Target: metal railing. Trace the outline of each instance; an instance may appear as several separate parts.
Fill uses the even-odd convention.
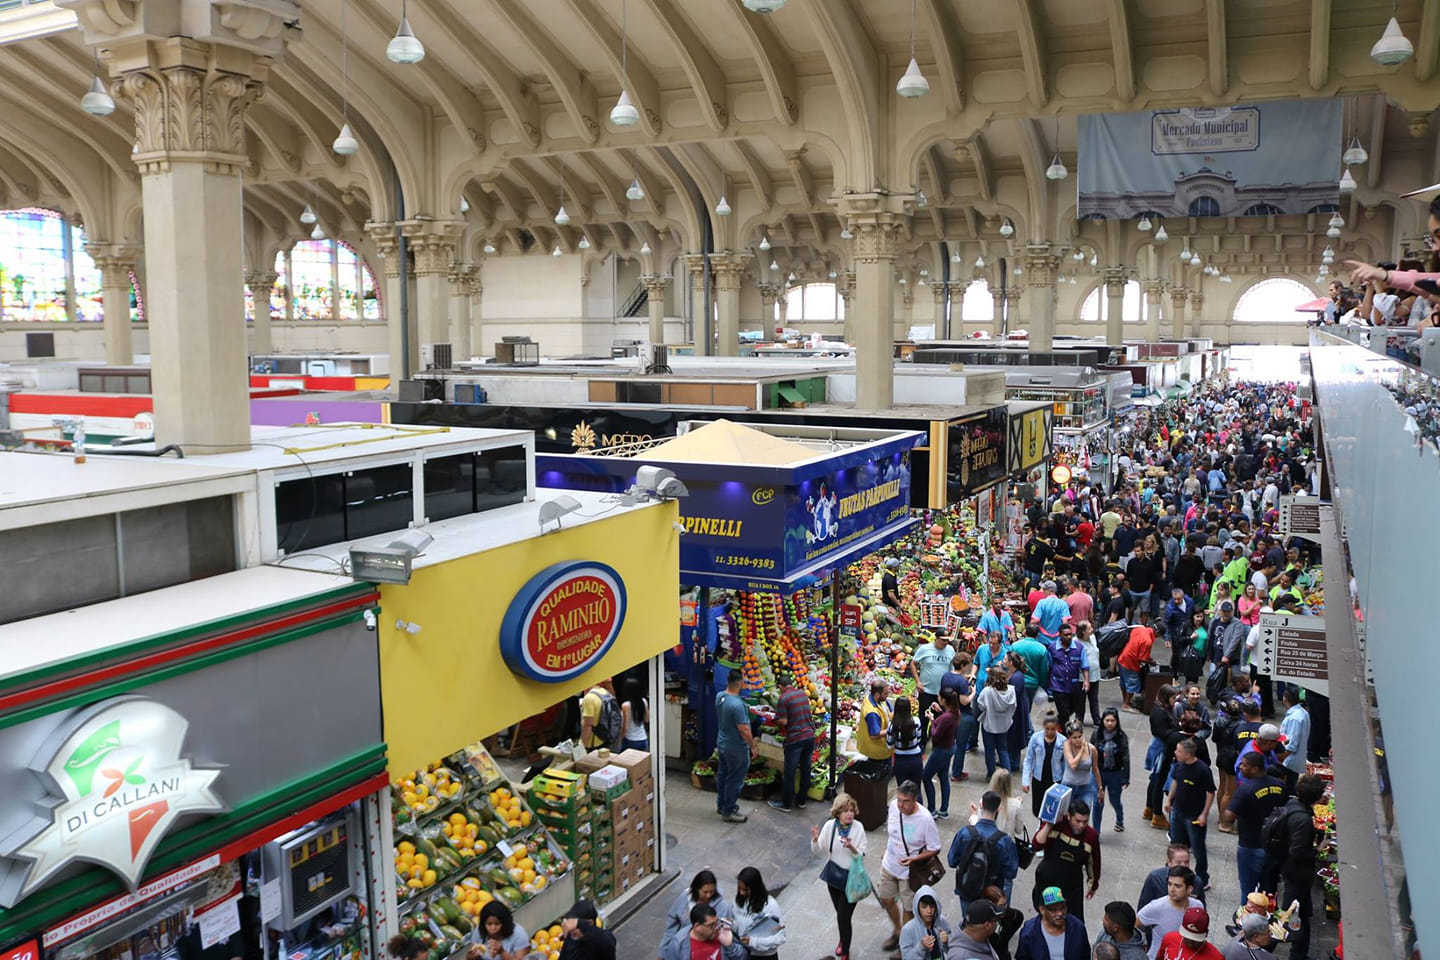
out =
[[[0,11],[17,8],[41,2],[47,2],[47,0],[0,0]]]

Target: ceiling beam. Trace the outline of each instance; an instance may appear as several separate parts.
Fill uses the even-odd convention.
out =
[[[756,194],[762,210],[768,210],[774,202],[774,187],[767,173],[743,140],[735,140],[732,144],[742,169]]]
[[[1126,0],[1106,0],[1107,18],[1109,26],[1117,96],[1120,100],[1128,102],[1134,99],[1136,95],[1134,72],[1133,41],[1131,33]]]
[[[977,133],[968,144],[969,155],[975,169],[980,197],[988,203],[994,199],[994,183],[990,160],[988,156],[988,149],[985,145],[982,134]]]
[[[1212,94],[1217,97],[1224,97],[1228,89],[1228,60],[1225,0],[1206,0],[1207,37],[1209,70],[1209,87]]]
[[[578,220],[590,219],[594,214],[594,205],[590,191],[582,177],[577,174],[578,165],[574,163],[565,164],[568,155],[562,154],[553,156],[529,158],[530,162],[540,168],[547,181],[552,179],[559,185],[563,173],[564,199],[568,207],[567,211]]]
[[[1415,67],[1417,79],[1422,82],[1430,80],[1434,75],[1437,62],[1437,53],[1440,53],[1440,0],[1424,0],[1418,38]]]
[[[541,66],[564,107],[579,138],[591,145],[597,141],[600,131],[598,100],[595,90],[579,68],[534,19],[524,5],[513,0],[492,0],[493,7],[522,38],[541,62]]]
[[[793,182],[800,196],[802,204],[807,208],[813,208],[817,202],[816,191],[813,175],[804,161],[804,149],[795,151],[787,151],[785,155],[787,167],[790,171]]]
[[[542,181],[536,172],[526,163],[524,158],[514,157],[508,162],[507,171],[520,185],[528,191],[542,212],[542,216],[547,220],[555,214],[558,209],[558,188],[553,182]],[[557,193],[552,195],[549,191],[553,188],[557,189]]]
[[[300,231],[297,220],[292,217],[287,217],[277,202],[256,184],[246,183],[243,190],[244,206],[253,215],[272,230],[279,242],[280,251],[287,249],[304,236]],[[272,264],[251,265],[253,269],[261,266],[268,268]]]
[[[1037,120],[1026,118],[1015,120],[1020,147],[1021,158],[1024,169],[1030,208],[1027,220],[1028,240],[1032,242],[1048,242],[1049,221],[1048,182],[1044,173],[1047,166],[1045,158],[1046,149]]]
[[[640,114],[639,128],[650,138],[658,137],[663,126],[661,94],[659,86],[651,70],[631,44],[622,51],[622,35],[601,12],[595,0],[567,0],[569,7],[597,44],[609,62],[612,72],[623,89],[628,90],[632,101]]]
[[[850,190],[869,191],[888,179],[888,145],[884,144],[881,130],[888,100],[882,103],[882,96],[888,96],[889,81],[881,71],[879,52],[852,4],[823,0],[802,0],[804,10],[820,43],[843,106],[849,139],[843,184],[840,171],[835,172],[835,192],[840,193]]]
[[[431,0],[424,4],[417,4],[416,21],[430,20],[435,23],[439,31],[453,37],[471,69],[475,70],[498,102],[501,110],[525,142],[532,147],[537,146],[542,138],[538,104],[525,90],[522,78],[507,66],[505,61],[480,32],[471,28],[469,19],[458,15],[445,0]]]
[[[324,162],[337,163],[338,159],[331,148],[331,139],[327,137],[328,126],[333,122],[319,105],[293,90],[287,78],[273,73],[267,80],[264,99],[251,108],[251,112],[272,110],[291,123],[305,139],[309,141]]]
[[[36,86],[43,82],[23,69],[17,71],[9,61],[0,60],[0,96],[8,97],[15,102],[11,109],[24,109],[48,123],[54,123],[57,118],[69,118],[76,112],[75,103],[63,100],[50,86]],[[133,135],[126,139],[111,123],[93,124],[86,119],[62,123],[69,133],[88,147],[122,180],[134,179],[138,174],[131,158]]]
[[[793,62],[778,40],[768,17],[748,13],[741,4],[742,0],[723,0],[724,5],[731,11],[750,50],[751,56],[759,69],[777,121],[787,126],[794,124],[798,118],[798,97]]]
[[[293,127],[284,130],[279,129],[284,118],[274,111],[268,112],[252,110],[246,113],[245,123],[268,152],[272,154],[280,166],[290,173],[298,174],[301,167],[301,148],[298,131]]]
[[[929,199],[932,208],[944,204],[948,199],[947,185],[941,175],[939,166],[934,152],[935,148],[931,146],[923,150],[920,159],[921,171],[929,178],[932,189]]]
[[[1309,81],[1311,88],[1318,90],[1325,86],[1329,78],[1332,0],[1311,0],[1310,50]]]
[[[812,212],[807,215],[813,232],[815,236],[815,241],[818,246],[825,243],[825,233],[822,219],[816,212]]]
[[[595,156],[587,152],[578,152],[571,155],[574,165],[594,179],[596,186],[615,215],[622,216],[627,212],[622,190],[617,191],[611,177],[606,170],[597,165]]]
[[[1017,33],[1021,51],[1028,96],[1035,107],[1043,107],[1048,99],[1045,74],[1046,55],[1034,8],[1035,0],[1012,0],[1015,6]]]
[[[657,217],[663,215],[664,197],[664,184],[653,176],[653,172],[637,152],[632,150],[628,174],[622,178],[626,184],[627,188],[631,179],[637,179],[646,196],[642,202],[646,203],[650,212]],[[635,216],[635,203],[627,200],[626,210],[631,216]],[[621,160],[625,160],[622,153]]]
[[[920,0],[920,12],[926,26],[932,52],[937,64],[937,70],[946,108],[949,113],[957,114],[965,108],[964,73],[964,59],[957,27],[947,4],[940,0]]]
[[[707,126],[717,132],[725,128],[729,122],[727,94],[724,74],[699,35],[676,8],[673,0],[645,0],[672,43],[699,105]]]
[[[526,223],[529,218],[529,204],[524,200],[522,195],[502,176],[497,174],[480,178],[482,190],[498,198],[510,212],[518,223]]]

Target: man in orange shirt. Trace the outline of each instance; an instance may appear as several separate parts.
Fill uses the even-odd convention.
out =
[[[1128,641],[1117,659],[1122,687],[1122,709],[1128,712],[1141,712],[1132,705],[1132,697],[1141,693],[1143,686],[1143,673],[1146,665],[1151,658],[1155,635],[1154,631],[1149,625],[1150,615],[1148,609],[1142,608],[1137,611],[1138,623],[1131,628]]]

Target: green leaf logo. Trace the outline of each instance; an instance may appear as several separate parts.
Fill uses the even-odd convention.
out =
[[[64,769],[74,784],[80,796],[86,796],[91,792],[95,775],[103,759],[121,745],[119,720],[115,720],[99,728],[80,744],[65,762]]]

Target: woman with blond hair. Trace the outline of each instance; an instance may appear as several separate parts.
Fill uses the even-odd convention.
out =
[[[997,793],[1002,799],[1000,810],[996,817],[996,825],[1002,832],[1013,835],[1021,828],[1026,826],[1022,801],[1013,795],[1012,774],[1009,770],[1002,767],[995,770],[988,783],[988,789]],[[972,802],[970,824],[978,822],[979,806]]]
[[[867,839],[863,824],[857,823],[858,803],[848,793],[838,792],[832,802],[829,819],[821,826],[812,826],[812,853],[827,853],[827,858],[820,876],[825,882],[835,911],[840,938],[836,953],[843,960],[848,960],[853,931],[852,919],[856,904],[850,901],[846,894],[846,885],[852,860],[856,856],[863,857],[866,851]]]

